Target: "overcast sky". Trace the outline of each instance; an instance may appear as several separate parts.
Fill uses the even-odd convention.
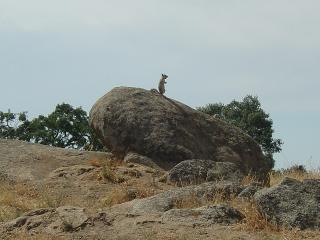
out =
[[[10,108],[12,112],[28,111],[30,117],[52,112],[58,103],[66,102],[76,107],[81,106],[88,112],[96,100],[106,92],[117,86],[131,86],[149,89],[156,87],[161,73],[169,75],[166,95],[194,107],[218,102],[229,103],[232,99],[240,100],[248,94],[257,95],[262,103],[262,107],[269,113],[274,122],[275,136],[280,138],[285,142],[282,153],[276,155],[276,167],[287,167],[294,164],[303,164],[310,168],[320,167],[320,65],[320,0],[270,0],[266,1],[248,0],[134,0],[0,0],[0,111],[6,111]]]

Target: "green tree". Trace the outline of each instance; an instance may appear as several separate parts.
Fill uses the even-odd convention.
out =
[[[5,113],[0,112],[0,137],[7,138],[18,139],[35,143],[65,148],[98,150],[102,150],[103,146],[89,126],[87,113],[80,107],[74,109],[71,105],[64,103],[57,105],[54,111],[47,116],[40,115],[36,118],[30,121],[27,118],[26,113],[14,114],[9,112]]]
[[[22,122],[26,120],[26,114],[25,112],[16,114],[17,113],[12,113],[9,108],[8,112],[4,112],[0,111],[0,138],[9,139],[17,138],[16,137],[16,128],[19,124],[19,122]]]
[[[216,103],[218,104],[209,104],[203,107],[199,107],[198,110],[208,114],[222,119],[240,128],[249,134],[261,147],[264,153],[266,159],[272,168],[274,165],[273,154],[281,151],[281,146],[283,143],[281,139],[273,138],[273,122],[270,118],[268,114],[262,109],[258,97],[254,96],[248,95],[240,102],[235,100],[228,104]]]

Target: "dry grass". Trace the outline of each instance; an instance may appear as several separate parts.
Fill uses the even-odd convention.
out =
[[[286,240],[296,240],[305,239],[311,236],[311,239],[317,239],[312,237],[315,232],[313,231],[307,232],[309,231],[301,231],[297,229],[288,230],[272,224],[268,222],[264,216],[259,212],[256,206],[253,202],[248,201],[234,200],[230,204],[241,212],[245,217],[243,221],[237,226],[242,230],[254,234],[260,234],[265,237],[262,239]]]
[[[4,182],[0,182],[0,193],[1,191],[0,200],[0,222],[8,221],[20,216],[24,213],[38,208],[55,208],[64,205],[66,200],[66,196],[61,193],[53,193],[49,186],[44,186],[37,189],[37,188],[26,183],[21,183],[11,184]]]
[[[26,184],[18,183],[20,184],[11,184],[4,182],[0,182],[0,193],[1,191],[0,200],[0,222],[10,220],[15,218],[19,216],[23,213],[35,208],[38,206],[38,192],[32,187]]]
[[[239,210],[245,217],[243,221],[237,226],[239,230],[251,233],[258,233],[264,236],[262,239],[270,239],[289,240],[293,239],[297,240],[312,237],[309,239],[317,239],[311,236],[318,234],[314,231],[306,232],[308,231],[290,230],[283,229],[268,222],[265,217],[258,210],[256,206],[252,201],[237,199],[235,195],[228,198],[223,194],[216,193],[212,199],[212,197],[202,197],[201,199],[194,194],[190,194],[187,198],[176,201],[175,206],[177,208],[195,208],[211,204],[220,204],[222,203],[227,204]],[[275,185],[281,182],[285,176],[301,181],[305,179],[320,179],[320,175],[319,171],[303,172],[295,170],[291,171],[285,170],[287,171],[270,172],[270,180],[271,186]],[[247,185],[254,182],[258,182],[256,178],[252,176],[246,176],[242,182],[243,185]]]
[[[30,234],[21,232],[23,233],[19,233],[15,234],[9,238],[7,239],[18,240],[65,240],[68,238],[62,237],[60,237],[47,234],[38,234],[31,236]]]
[[[127,189],[123,186],[115,188],[102,199],[102,202],[103,206],[108,207],[110,207],[114,205],[119,204],[130,201],[131,200],[135,198],[136,197],[132,198],[131,196],[129,191],[128,193],[128,189]]]
[[[270,186],[273,186],[278,184],[286,177],[292,178],[297,180],[302,181],[305,179],[320,179],[320,170],[316,170],[308,171],[300,170],[296,167],[298,166],[293,166],[292,168],[279,170],[271,171],[269,174],[270,182]],[[252,175],[247,175],[242,179],[241,184],[243,185],[247,185],[251,184],[255,182],[259,182],[258,178]]]
[[[103,164],[101,159],[95,158],[93,158],[88,161],[89,165],[96,167],[102,167]]]
[[[123,166],[126,164],[122,161],[118,160],[102,159],[98,158],[93,158],[88,161],[88,162],[90,165],[101,169],[100,175],[96,177],[100,180],[105,180],[112,183],[120,183],[125,181],[125,179],[116,174],[115,171],[119,166]]]
[[[255,204],[251,201],[245,201],[238,199],[234,199],[230,201],[229,200],[229,204],[237,209],[244,214],[245,218],[239,225],[240,228],[245,231],[255,233],[261,233],[266,236],[265,239],[294,240],[307,239],[317,239],[317,237],[313,238],[314,233],[319,237],[315,231],[300,231],[296,229],[290,230],[284,229],[274,225],[268,222],[264,216],[259,212]],[[284,170],[274,171],[270,172],[270,187],[279,184],[285,177],[289,177],[297,180],[302,181],[305,179],[320,179],[320,170],[308,171],[304,171],[296,167],[292,167],[294,168]],[[245,185],[256,182],[255,178],[251,176],[246,176],[242,183]]]
[[[101,172],[101,176],[103,179],[108,181],[112,183],[118,183],[119,181],[118,177],[116,175],[109,166],[105,164],[105,165],[102,166]]]
[[[273,186],[278,184],[282,181],[284,177],[289,177],[297,180],[302,181],[305,179],[320,179],[320,170],[306,171],[302,171],[294,170],[287,169],[289,170],[272,171],[270,174],[270,185]]]
[[[45,208],[47,207],[52,208],[56,208],[62,206],[66,204],[68,199],[66,193],[60,192],[56,192],[52,190],[49,186],[42,186],[40,190],[39,189],[38,203],[38,207]]]
[[[106,207],[110,207],[114,205],[119,204],[130,201],[134,199],[139,199],[149,197],[154,195],[158,193],[160,190],[152,187],[151,184],[138,183],[131,185],[133,184],[129,182],[125,182],[112,189],[102,200],[102,204]]]
[[[174,208],[180,209],[184,209],[197,208],[206,205],[213,205],[225,203],[236,197],[232,195],[231,196],[227,196],[223,191],[219,192],[219,191],[214,194],[215,195],[209,195],[201,196],[201,198],[194,192],[193,192],[186,197],[182,199],[177,199],[174,203]]]
[[[175,208],[195,208],[206,205],[223,203],[234,207],[244,214],[245,218],[241,223],[236,226],[240,230],[252,234],[260,234],[265,237],[260,239],[277,239],[281,240],[294,239],[303,239],[307,236],[318,235],[313,231],[308,232],[306,231],[290,230],[292,231],[282,229],[267,222],[264,216],[258,210],[253,202],[238,200],[235,196],[227,197],[222,193],[217,192],[214,196],[207,196],[200,198],[194,193],[183,199],[175,201]],[[100,177],[105,180],[115,184],[109,184],[113,187],[102,200],[102,205],[108,207],[138,198],[146,198],[173,187],[165,184],[159,185],[160,183],[154,181],[150,174],[148,174],[149,178],[145,176],[137,179],[137,172],[133,171],[127,174],[129,178],[120,183],[123,179],[119,173],[118,166],[124,166],[123,162],[117,161],[97,160],[91,159],[90,165],[101,168]],[[30,185],[22,183],[15,184],[11,184],[4,182],[0,182],[0,222],[11,220],[30,210],[38,208],[47,207],[55,208],[66,204],[66,196],[52,191],[50,187],[44,186],[40,188],[36,188]],[[293,170],[284,170],[282,171],[273,171],[270,175],[271,186],[280,183],[285,176],[299,180],[308,179],[320,179],[320,171],[314,171],[308,172]],[[22,234],[16,235],[14,239],[34,240],[50,239],[54,239],[50,236],[44,235],[39,235],[32,237]],[[252,176],[246,176],[241,183],[247,185],[257,180]]]
[[[106,164],[111,167],[125,166],[125,162],[122,160],[111,158],[107,158],[104,156],[94,156],[88,160],[88,164],[92,166],[98,167],[102,167],[105,163]]]
[[[245,217],[241,224],[241,228],[244,230],[249,231],[259,231],[263,230],[269,232],[275,232],[279,230],[279,228],[269,223],[265,217],[259,212],[255,204],[251,201],[237,199],[235,198],[229,202],[230,205],[240,211],[244,216]]]
[[[248,175],[244,177],[241,182],[241,185],[245,185],[243,186],[249,185],[256,182],[259,182],[258,178],[252,175]]]
[[[174,203],[174,208],[181,209],[185,209],[196,208],[204,205],[204,202],[209,202],[207,198],[206,200],[205,197],[203,199],[199,199],[199,197],[197,197],[196,193],[191,193],[188,197],[181,199],[176,199]]]
[[[289,230],[283,229],[268,222],[264,216],[259,212],[256,206],[253,202],[249,201],[245,201],[232,197],[231,199],[227,199],[222,195],[218,195],[213,198],[202,198],[201,200],[197,198],[195,194],[191,194],[188,198],[176,202],[175,205],[176,208],[195,208],[200,207],[206,205],[214,205],[223,203],[233,207],[240,211],[244,215],[244,219],[236,227],[239,231],[243,231],[248,233],[261,235],[261,239],[288,240],[298,240],[303,239],[307,236],[314,234],[314,230],[309,233],[305,231],[293,230]],[[225,239],[229,239],[227,235]]]

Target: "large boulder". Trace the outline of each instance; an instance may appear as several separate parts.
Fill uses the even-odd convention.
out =
[[[152,159],[161,167],[168,170],[181,161],[189,159],[208,159],[220,162],[231,162],[235,164],[245,173],[257,173],[260,177],[264,178],[269,170],[270,170],[263,157],[262,151],[256,142],[249,136],[238,128],[225,122],[193,109],[177,101],[168,98],[154,92],[138,88],[118,87],[112,90],[99,99],[91,109],[89,118],[90,124],[107,148],[122,156],[131,151],[148,157]]]
[[[285,178],[279,185],[259,191],[254,195],[255,201],[259,210],[263,213],[270,222],[278,226],[282,226],[288,228],[295,228],[304,229],[308,228],[320,230],[320,180],[305,180],[301,182],[295,179]]]

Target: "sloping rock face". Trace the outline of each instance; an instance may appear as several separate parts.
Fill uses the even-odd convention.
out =
[[[12,140],[0,139],[0,180],[11,180],[15,181],[22,180],[41,180],[46,177],[47,177],[50,172],[60,167],[66,167],[78,164],[87,164],[90,159],[95,158],[101,158],[105,159],[110,157],[110,153],[94,152],[81,151],[54,147],[38,144],[34,144],[17,140]]]
[[[301,182],[294,179],[285,178],[280,184],[271,188],[258,191],[254,196],[258,208],[267,218],[271,223],[288,228],[298,228],[303,230],[308,228],[320,230],[320,180],[305,180]]]
[[[64,233],[69,233],[71,234],[82,229],[100,222],[105,226],[110,226],[111,222],[107,219],[105,213],[97,213],[96,215],[90,216],[85,212],[85,209],[76,207],[68,206],[64,206],[56,209],[51,208],[45,209],[36,209],[0,226],[0,230],[1,234],[0,239],[9,239],[9,237],[12,233],[22,231],[28,232],[29,234],[42,233],[46,233],[55,235],[59,234],[60,235]]]
[[[195,110],[181,103],[158,94],[144,89],[124,87],[117,87],[102,97],[95,103],[90,112],[90,124],[104,143],[106,147],[123,156],[130,151],[146,156],[152,159],[161,167],[168,170],[181,161],[191,159],[208,159],[220,162],[230,162],[234,163],[245,173],[254,172],[264,177],[269,170],[265,162],[260,148],[254,140],[238,128],[228,124],[225,122]]]

